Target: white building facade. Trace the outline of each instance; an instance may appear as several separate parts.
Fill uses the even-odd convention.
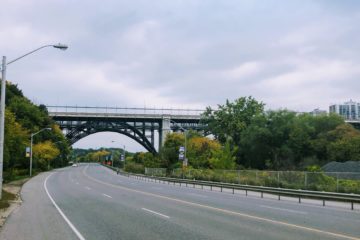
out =
[[[343,117],[345,120],[350,121],[360,121],[360,103],[355,102],[351,100],[347,102],[346,102],[343,104],[334,104],[329,107],[329,112],[332,113],[336,113]]]

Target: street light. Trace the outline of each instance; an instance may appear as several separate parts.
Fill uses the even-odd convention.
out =
[[[4,138],[5,116],[5,105],[6,83],[6,69],[7,65],[11,64],[16,61],[35,52],[47,47],[53,47],[61,50],[65,50],[69,47],[66,45],[62,44],[58,43],[60,44],[50,45],[45,45],[40,47],[21,56],[15,59],[10,61],[7,64],[6,60],[6,56],[3,56],[2,61],[1,71],[2,73],[1,86],[0,117],[0,200],[2,197],[2,193],[3,171],[4,142]]]
[[[111,151],[111,157],[112,167],[115,165],[113,164],[114,162],[114,155],[113,150],[109,150]],[[114,143],[116,141],[112,140],[111,143]]]
[[[125,170],[125,144],[123,147],[123,154],[120,154],[120,161],[123,161],[124,162],[123,167]],[[114,159],[114,158],[112,155],[112,164]],[[112,140],[111,142],[113,143],[117,141]],[[119,172],[119,168],[118,166],[118,170]],[[112,153],[113,155],[113,152]]]
[[[123,147],[123,155],[122,155],[124,164],[123,167],[125,172],[125,170],[126,156],[125,155],[126,151],[125,153],[125,144]]]
[[[41,132],[45,130],[50,130],[50,131],[53,129],[49,128],[44,128],[39,131],[35,133],[32,133],[31,135],[31,139],[30,154],[30,178],[32,175],[32,166],[33,152],[32,147],[33,149],[33,137]]]

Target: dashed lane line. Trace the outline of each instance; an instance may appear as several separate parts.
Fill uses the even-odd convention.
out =
[[[170,217],[166,215],[160,213],[146,208],[140,208],[143,210],[159,216],[169,219]]]
[[[102,193],[103,196],[110,198],[113,198],[111,196],[106,194]]]
[[[318,229],[289,223],[257,216],[248,214],[215,207],[210,206],[179,199],[175,198],[148,192],[143,191],[129,188],[123,186],[115,185],[110,183],[104,182],[100,180],[90,176],[86,173],[87,167],[85,167],[82,172],[87,177],[92,180],[101,184],[124,190],[141,194],[154,197],[168,200],[188,205],[194,206],[211,210],[224,213],[226,214],[244,217],[259,221],[272,223],[273,224],[285,226],[290,228],[294,228],[316,233],[330,236],[345,239],[360,240],[360,238],[342,234],[340,233],[336,233]]]

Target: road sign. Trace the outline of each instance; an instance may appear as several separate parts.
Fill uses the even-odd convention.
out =
[[[26,147],[26,157],[30,157],[30,147]]]
[[[185,154],[181,153],[179,155],[179,160],[184,160],[184,155]]]
[[[185,147],[184,146],[180,146],[179,149],[180,154],[181,153],[185,152]]]
[[[123,154],[121,154],[120,159],[122,161],[126,160],[125,159]]]

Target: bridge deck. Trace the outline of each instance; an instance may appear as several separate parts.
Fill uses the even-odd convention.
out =
[[[181,115],[159,114],[137,114],[129,113],[131,114],[119,113],[98,113],[76,112],[49,112],[49,115],[54,118],[59,118],[73,120],[89,119],[92,118],[94,119],[99,118],[112,118],[116,119],[143,120],[149,121],[150,120],[156,120],[160,121],[164,118],[169,118],[175,121],[178,120],[194,121],[198,122],[202,116],[198,115]]]

